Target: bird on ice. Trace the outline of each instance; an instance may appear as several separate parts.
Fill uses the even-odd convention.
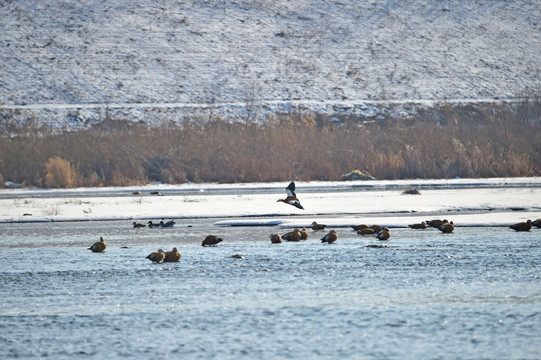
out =
[[[326,242],[330,244],[335,242],[337,240],[338,236],[338,235],[335,230],[332,230],[324,236],[321,240],[322,243]]]
[[[179,262],[181,258],[181,254],[178,251],[176,247],[175,247],[171,250],[173,251],[169,251],[165,252],[164,262]]]
[[[153,252],[146,257],[146,259],[148,259],[152,261],[154,263],[158,263],[163,262],[163,261],[165,258],[165,252],[161,249],[158,250]]]
[[[295,184],[293,181],[287,186],[286,191],[287,197],[284,199],[280,199],[276,201],[279,202],[284,202],[284,203],[292,205],[300,209],[304,210],[303,206],[300,203],[296,196],[295,191]]]
[[[103,238],[104,237],[100,237],[100,241],[95,243],[90,247],[87,249],[90,250],[93,252],[103,252],[106,248],[106,244]]]

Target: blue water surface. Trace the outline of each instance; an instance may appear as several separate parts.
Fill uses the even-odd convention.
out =
[[[228,359],[541,359],[541,228],[520,234],[505,228],[478,228],[456,227],[454,234],[442,234],[437,230],[392,229],[388,248],[367,248],[366,245],[382,245],[373,237],[362,237],[347,228],[338,228],[339,238],[335,244],[320,243],[323,232],[311,232],[307,241],[270,244],[269,235],[288,231],[273,227],[215,227],[216,219],[179,220],[173,229],[133,229],[128,221],[0,224],[0,358],[102,359],[140,358]],[[183,255],[180,263],[153,264],[144,257],[160,247],[167,251],[175,245]],[[222,236],[225,240],[216,247],[201,247],[201,240],[211,232]],[[109,246],[104,253],[93,253],[86,248],[103,236]]]

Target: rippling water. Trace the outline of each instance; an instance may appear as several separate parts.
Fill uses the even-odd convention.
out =
[[[454,234],[444,235],[435,230],[394,229],[387,248],[365,248],[377,240],[358,236],[348,228],[337,228],[340,238],[334,245],[323,244],[318,240],[324,234],[310,231],[310,239],[297,243],[270,244],[269,234],[287,230],[270,227],[218,227],[211,225],[218,219],[200,219],[178,224],[172,229],[133,229],[127,221],[12,224],[0,224],[0,334],[0,358],[95,358],[272,359],[398,358],[403,359],[541,359],[541,229],[519,234],[504,228],[456,228]],[[158,248],[169,249],[175,245],[182,254],[181,263],[152,265],[144,256]],[[224,242],[213,248],[200,247],[201,240],[210,232],[224,236]],[[85,249],[101,236],[105,236],[108,246],[106,253],[96,254]]]

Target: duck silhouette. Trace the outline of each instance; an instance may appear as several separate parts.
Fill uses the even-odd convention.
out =
[[[173,251],[169,251],[165,252],[164,262],[179,262],[181,258],[181,254],[178,251],[176,247],[175,247],[171,250]]]
[[[283,202],[287,204],[289,204],[298,208],[304,210],[303,206],[301,205],[299,200],[297,198],[295,192],[295,184],[293,181],[287,186],[286,191],[287,197],[284,199],[280,199],[276,201],[279,202]]]
[[[215,246],[222,241],[223,241],[223,239],[215,235],[208,235],[202,242],[202,246]]]
[[[321,240],[322,243],[326,242],[330,244],[335,242],[337,240],[338,236],[338,235],[335,230],[332,230],[324,236]]]
[[[90,247],[87,249],[90,250],[93,252],[101,252],[105,251],[106,247],[106,244],[103,238],[104,237],[100,237],[100,241],[95,243]]]
[[[154,263],[159,263],[164,261],[165,257],[165,252],[161,249],[158,250],[153,252],[146,257],[146,259],[148,259],[152,261]]]
[[[518,232],[522,232],[529,231],[532,227],[532,221],[530,220],[525,221],[527,222],[521,222],[514,224],[509,227],[510,228]]]
[[[312,223],[312,227],[311,227],[313,231],[324,230],[326,226],[327,225],[319,224],[315,221]]]

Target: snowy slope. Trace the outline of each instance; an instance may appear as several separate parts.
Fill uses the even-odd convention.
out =
[[[538,0],[356,1],[246,0],[242,1],[166,0],[82,0],[48,1],[19,0],[0,2],[0,112],[16,120],[31,119],[59,126],[80,126],[103,118],[107,115],[150,123],[175,122],[194,114],[206,117],[216,114],[248,118],[269,113],[299,110],[356,112],[371,116],[389,101],[470,101],[510,99],[526,89],[538,89],[541,85],[541,6]]]

